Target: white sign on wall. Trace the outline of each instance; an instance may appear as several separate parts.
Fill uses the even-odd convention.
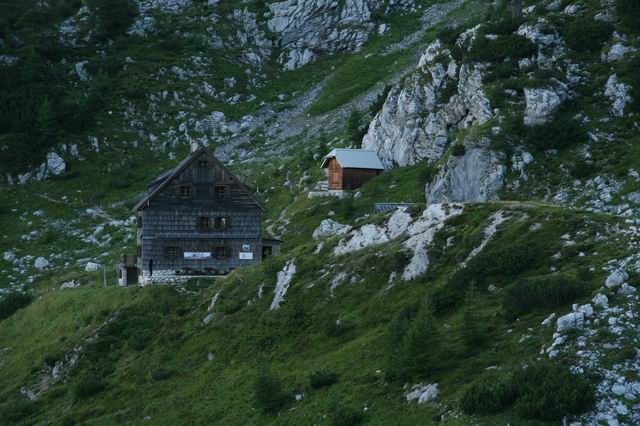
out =
[[[211,253],[209,252],[184,252],[184,259],[206,259],[211,258]]]
[[[251,249],[249,244],[243,244],[242,247],[242,251],[245,252],[249,252]]]
[[[253,253],[251,252],[240,252],[239,255],[239,259],[242,260],[253,260]]]

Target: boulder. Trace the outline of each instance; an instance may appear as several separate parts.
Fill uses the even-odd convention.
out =
[[[407,401],[412,401],[417,400],[418,404],[421,404],[435,400],[439,392],[438,388],[438,384],[426,384],[428,385],[417,384],[412,387],[410,392],[406,393],[405,397]]]
[[[596,306],[600,308],[604,309],[608,308],[608,299],[606,295],[600,294],[598,294],[592,299],[592,303]]]
[[[526,104],[525,113],[523,121],[526,126],[533,126],[543,124],[552,121],[557,111],[567,98],[568,94],[568,87],[563,83],[554,79],[554,83],[542,88],[525,88],[524,91]]]
[[[499,191],[503,186],[507,170],[503,163],[504,155],[489,149],[489,140],[484,138],[478,143],[474,144],[470,143],[465,145],[465,154],[460,156],[451,156],[446,163],[432,181],[426,184],[425,192],[427,204],[451,202],[483,202],[496,199]]]
[[[50,173],[54,175],[58,175],[62,173],[66,170],[66,164],[62,158],[55,152],[51,152],[47,154],[46,170]]]
[[[43,257],[39,257],[35,260],[34,265],[37,269],[42,269],[48,266],[49,265],[49,261],[45,258]]]
[[[603,52],[601,56],[602,61],[610,63],[622,60],[627,54],[635,51],[636,49],[626,46],[619,42],[612,45],[610,49],[607,52]]]
[[[626,281],[629,277],[628,273],[622,269],[617,269],[612,272],[607,278],[605,282],[605,287],[610,288],[617,287]]]
[[[331,237],[339,235],[343,235],[349,232],[352,228],[350,225],[342,224],[330,219],[324,219],[320,224],[313,233],[313,239],[319,239]]]
[[[616,74],[612,74],[606,82],[604,94],[611,100],[612,104],[611,111],[615,117],[623,117],[626,105],[632,100],[629,94],[631,87],[624,83],[619,83]]]
[[[576,328],[582,328],[584,325],[585,315],[581,312],[573,312],[558,318],[557,323],[557,331],[560,332]]]
[[[101,266],[100,264],[93,262],[87,262],[85,269],[86,272],[93,272],[98,270]]]

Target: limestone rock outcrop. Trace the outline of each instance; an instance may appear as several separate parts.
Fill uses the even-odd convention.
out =
[[[437,40],[429,45],[420,59],[416,70],[407,80],[391,89],[381,111],[375,116],[362,143],[363,149],[375,150],[386,168],[410,165],[422,160],[434,162],[442,156],[449,142],[448,133],[453,130],[487,122],[492,116],[490,104],[483,90],[482,77],[482,66],[475,64],[464,64],[460,67],[452,57],[449,50],[443,48],[440,42]]]
[[[504,154],[489,149],[489,140],[484,138],[477,142],[467,142],[464,155],[458,156],[451,156],[432,181],[426,184],[425,195],[428,204],[448,202],[483,202],[496,199],[498,192],[502,189],[507,171],[504,161]]]

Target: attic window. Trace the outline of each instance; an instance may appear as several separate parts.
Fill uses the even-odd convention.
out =
[[[164,248],[164,252],[165,258],[174,259],[182,257],[182,249],[179,247],[171,246],[167,246],[165,247]]]
[[[228,195],[229,193],[228,186],[224,186],[218,185],[219,186],[214,186],[214,198],[218,199],[222,199],[229,198]]]
[[[202,169],[203,168],[207,168],[208,164],[208,160],[199,160],[198,163],[198,167]]]
[[[183,199],[187,199],[191,198],[191,187],[189,186],[180,186],[180,197]]]

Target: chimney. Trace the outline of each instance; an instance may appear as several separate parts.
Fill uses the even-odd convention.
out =
[[[198,143],[194,141],[195,142],[191,142],[191,151],[192,153],[196,152],[199,148],[199,144]]]

